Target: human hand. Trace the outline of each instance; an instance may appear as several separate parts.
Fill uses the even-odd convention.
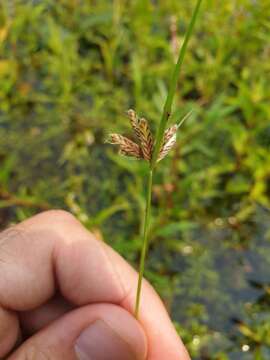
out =
[[[0,234],[0,358],[11,360],[43,359],[66,360],[129,360],[133,359],[164,360],[186,360],[190,359],[169,318],[158,296],[147,282],[143,283],[139,322],[133,318],[133,313],[137,280],[137,274],[124,259],[103,242],[98,240],[91,234],[70,214],[60,210],[53,210],[35,216],[7,230]]]

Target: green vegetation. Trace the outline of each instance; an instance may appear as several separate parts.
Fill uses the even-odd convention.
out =
[[[200,18],[190,42],[176,96],[171,122],[176,122],[193,108],[193,114],[181,129],[176,147],[156,170],[150,235],[150,248],[146,275],[162,296],[176,324],[194,359],[205,360],[262,360],[270,358],[270,290],[270,123],[270,62],[270,0],[245,0],[233,1],[203,0]],[[129,123],[123,112],[130,108],[147,117],[154,132],[160,120],[178,43],[183,40],[195,1],[162,0],[158,1],[125,1],[35,0],[8,1],[1,1],[0,20],[0,216],[1,227],[21,220],[41,210],[59,207],[72,211],[87,227],[101,236],[128,260],[138,266],[141,241],[138,235],[142,230],[147,164],[118,156],[112,147],[103,142],[109,132],[129,134]]]
[[[150,224],[153,183],[153,178],[155,167],[158,161],[159,154],[162,149],[166,135],[166,128],[171,115],[174,98],[177,90],[177,86],[188,43],[192,33],[199,11],[201,4],[201,0],[197,0],[195,8],[192,14],[191,19],[186,32],[183,43],[180,48],[175,67],[171,77],[171,80],[168,89],[167,95],[163,109],[161,119],[156,134],[156,138],[154,142],[154,146],[148,173],[147,178],[146,200],[143,237],[143,241],[140,260],[139,277],[136,297],[135,316],[137,318],[139,314],[139,310],[141,291],[142,280],[144,275],[145,261],[149,245],[149,228]],[[183,122],[185,118],[183,118],[181,122]]]

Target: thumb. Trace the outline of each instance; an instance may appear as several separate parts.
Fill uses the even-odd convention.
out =
[[[70,312],[43,329],[23,343],[20,348],[9,357],[8,360],[44,359],[67,360],[145,360],[147,350],[146,337],[140,325],[131,314],[119,306],[108,304],[96,304],[79,308]]]

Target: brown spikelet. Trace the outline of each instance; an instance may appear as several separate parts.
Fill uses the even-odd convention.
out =
[[[139,120],[138,126],[139,124],[139,139],[141,144],[141,148],[143,155],[144,159],[150,161],[152,156],[153,144],[153,137],[148,123],[146,119],[142,118]]]
[[[119,145],[120,151],[119,151],[122,155],[134,157],[138,159],[142,159],[143,155],[139,146],[135,143],[129,139],[121,135],[114,133],[110,134],[108,139],[107,142],[111,144],[118,145]]]
[[[178,129],[178,125],[176,124],[172,126],[167,129],[164,134],[164,139],[163,144],[165,144],[175,133],[176,135],[176,133]]]
[[[140,138],[139,121],[135,111],[131,109],[130,108],[127,112],[128,118],[129,116],[130,122],[131,124],[135,134],[138,139],[140,139]]]
[[[176,134],[178,127],[178,125],[173,125],[165,131],[163,143],[160,150],[157,161],[159,161],[163,159],[165,157],[175,144],[176,142]]]

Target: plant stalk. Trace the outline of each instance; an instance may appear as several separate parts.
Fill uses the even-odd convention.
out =
[[[154,170],[163,141],[166,126],[170,116],[174,97],[177,87],[180,71],[182,66],[188,43],[192,33],[200,7],[202,0],[197,0],[197,2],[193,12],[192,17],[187,30],[184,41],[179,52],[179,56],[172,75],[166,100],[165,102],[161,119],[157,132],[155,145],[148,175],[146,194],[146,203],[144,223],[143,244],[141,253],[138,283],[137,288],[135,310],[135,318],[138,318],[142,283],[146,258],[148,247],[149,239],[148,235],[149,231],[150,216],[151,210],[152,183]]]
[[[163,140],[164,132],[170,116],[174,97],[177,88],[177,84],[187,47],[189,41],[193,30],[200,7],[202,0],[198,0],[195,8],[193,12],[191,20],[186,33],[184,41],[179,52],[178,59],[173,72],[169,87],[169,89],[166,100],[164,106],[162,116],[157,132],[155,145],[152,159],[151,163],[151,167],[154,168],[156,164],[159,152],[161,148]]]
[[[137,289],[136,297],[135,312],[135,318],[138,318],[139,312],[140,298],[142,282],[144,272],[145,260],[148,248],[149,239],[148,235],[149,229],[149,225],[151,213],[151,205],[152,189],[153,171],[150,167],[149,169],[147,185],[146,194],[146,204],[144,221],[143,238],[143,245],[141,253],[140,262],[139,275]]]

